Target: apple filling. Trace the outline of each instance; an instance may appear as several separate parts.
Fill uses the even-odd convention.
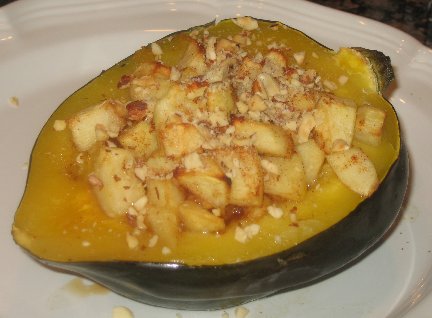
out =
[[[101,208],[110,217],[125,217],[132,227],[125,238],[130,249],[138,248],[145,232],[146,247],[155,246],[159,240],[164,247],[161,251],[166,254],[175,249],[183,232],[197,232],[209,235],[222,235],[230,224],[235,224],[234,238],[244,244],[260,232],[259,220],[268,215],[276,219],[288,216],[296,224],[296,202],[301,202],[308,192],[318,187],[322,175],[331,170],[346,187],[364,197],[370,196],[380,183],[373,163],[362,149],[352,144],[354,139],[374,147],[380,145],[386,114],[383,110],[370,104],[359,105],[353,100],[335,95],[334,90],[351,79],[345,75],[336,82],[323,79],[317,70],[305,67],[307,58],[317,58],[276,42],[261,46],[254,34],[259,27],[257,21],[250,18],[238,18],[233,21],[240,29],[234,36],[212,36],[205,27],[188,33],[186,48],[176,63],[168,64],[163,62],[164,50],[155,42],[150,46],[155,60],[142,62],[134,71],[119,78],[118,89],[128,91],[128,100],[108,99],[75,114],[66,121],[78,154],[91,154],[83,157],[91,166],[88,183]],[[247,50],[251,45],[263,48],[259,50]],[[290,209],[286,209],[286,202],[292,203]]]

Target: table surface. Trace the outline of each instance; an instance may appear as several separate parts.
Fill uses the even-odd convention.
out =
[[[309,1],[329,7],[380,21],[397,28],[411,35],[427,46],[432,47],[432,0],[342,0],[307,0]],[[0,6],[4,5],[17,0],[0,0]]]
[[[371,0],[367,1],[363,0],[309,0],[309,1],[336,9],[377,20],[399,29],[411,35],[427,46],[432,47],[432,0]]]

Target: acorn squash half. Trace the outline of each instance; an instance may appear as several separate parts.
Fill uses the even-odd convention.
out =
[[[317,282],[339,272],[371,251],[386,235],[397,219],[405,194],[408,177],[408,159],[395,110],[381,94],[393,79],[390,59],[380,52],[361,48],[343,48],[336,52],[329,49],[300,32],[281,23],[244,17],[212,23],[172,34],[139,50],[101,74],[67,98],[47,121],[34,146],[25,192],[15,216],[12,232],[15,241],[33,257],[49,267],[68,271],[86,277],[126,297],[148,304],[183,309],[206,310],[228,307]],[[197,175],[189,172],[202,165],[204,143],[196,133],[196,122],[178,124],[175,120],[184,115],[173,110],[176,119],[168,124],[166,115],[178,101],[183,93],[192,95],[187,103],[206,103],[222,113],[222,118],[205,118],[226,135],[228,130],[217,123],[225,120],[235,133],[252,131],[246,144],[236,145],[237,157],[222,146],[214,150],[220,165],[204,175],[210,186],[218,189],[217,195],[208,195],[205,188],[195,189]],[[137,165],[144,160],[175,160],[186,153],[190,156],[163,178],[154,178],[135,198],[135,206],[118,215],[117,202],[112,202],[120,190],[110,192],[107,205],[97,199],[104,186],[101,175],[111,173],[104,170],[95,176],[94,162],[115,151],[117,157],[133,155],[127,164]],[[354,148],[365,155],[375,168],[377,181],[366,189],[357,188],[338,175],[339,154]],[[312,94],[306,96],[313,101],[313,109],[322,99],[340,104],[326,115],[334,120],[322,130],[316,111],[311,112],[313,126],[299,119],[311,109],[303,99],[289,105],[282,95],[287,94],[277,76],[278,72],[290,81],[286,87],[319,87],[319,101]],[[326,161],[310,179],[302,174],[302,186],[295,182],[279,183],[280,169],[294,172],[296,166],[284,166],[288,159],[295,158],[305,170],[306,162],[298,145],[313,139]],[[260,198],[246,196],[248,208],[242,207],[241,192],[228,192],[238,185],[231,170],[218,178],[218,173],[232,163],[243,164],[244,157],[249,158],[241,172],[267,175],[263,184],[258,182],[254,194]],[[76,131],[88,129],[80,126],[83,117],[76,117],[95,105],[108,110],[115,119],[108,127],[93,122],[92,140],[75,136]],[[142,206],[153,200],[162,200],[157,185],[176,179],[173,186],[180,192],[164,192],[168,198],[153,218],[136,216],[139,198]],[[156,103],[150,122],[145,122],[153,98],[167,85],[183,81],[188,82],[187,91],[173,91],[171,100]],[[264,125],[249,125],[255,117],[268,110],[269,105],[286,106],[292,120],[272,116]],[[244,71],[241,64],[246,65],[247,74],[238,78],[225,95],[211,95],[209,87],[216,91],[223,84],[224,72],[236,71],[234,77]],[[332,132],[337,136],[327,137],[343,116],[356,119],[355,128]],[[138,143],[118,133],[118,126],[129,132],[141,122],[146,132],[138,136]],[[243,63],[219,64],[210,75],[199,70],[216,65],[220,51],[224,53],[223,62],[235,57]],[[239,90],[250,84],[255,99],[245,104]],[[179,208],[161,228],[157,215]],[[212,210],[211,222],[204,225],[200,216],[203,209]],[[169,236],[163,237],[167,227],[172,231],[172,220],[176,220],[175,241]],[[256,81],[248,82],[255,67],[261,72],[266,67],[271,69],[256,75]],[[265,130],[277,140],[273,144],[259,134]],[[360,159],[356,154],[351,154],[351,162]],[[200,221],[189,217],[190,209]],[[255,165],[254,158],[260,158],[261,164]],[[129,190],[132,185],[125,183],[122,187]],[[116,182],[122,182],[118,176],[112,175]]]

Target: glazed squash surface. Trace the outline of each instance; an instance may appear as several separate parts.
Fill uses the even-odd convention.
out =
[[[119,80],[123,75],[132,73],[142,62],[156,59],[149,45],[122,61],[73,94],[56,110],[43,129],[32,152],[30,172],[25,193],[16,215],[13,231],[16,242],[40,258],[55,261],[99,261],[122,260],[154,262],[178,262],[188,264],[225,264],[254,259],[288,249],[323,231],[347,216],[362,201],[367,199],[352,191],[341,183],[329,165],[324,165],[315,184],[311,185],[302,201],[285,201],[281,206],[286,213],[279,219],[266,215],[256,221],[260,227],[260,232],[245,244],[234,239],[237,221],[229,223],[224,233],[214,234],[183,232],[176,247],[168,254],[162,253],[163,242],[151,248],[143,246],[134,249],[129,248],[125,238],[132,228],[125,217],[110,218],[103,212],[88,185],[88,175],[93,171],[90,162],[92,151],[84,153],[81,163],[76,162],[80,152],[76,150],[69,130],[57,131],[53,129],[55,121],[68,119],[79,111],[108,99],[129,101],[128,92],[117,87]],[[400,140],[398,122],[392,106],[381,96],[381,83],[366,59],[352,50],[345,49],[335,52],[322,46],[298,31],[266,22],[259,22],[260,28],[252,31],[256,40],[243,49],[252,54],[258,50],[264,54],[269,51],[268,46],[275,42],[283,44],[293,52],[306,52],[302,68],[316,70],[322,80],[337,83],[342,75],[350,80],[338,86],[331,92],[340,98],[347,98],[359,105],[368,104],[383,110],[386,115],[380,146],[371,146],[354,139],[353,145],[363,150],[374,164],[379,180],[383,179],[399,155]],[[162,50],[161,61],[168,66],[176,65],[186,49],[188,32],[183,32],[157,42]],[[206,27],[210,36],[225,37],[239,33],[242,29],[230,20]],[[152,234],[143,232],[141,240],[148,241]],[[294,209],[297,213],[294,221],[290,214]],[[296,63],[291,56],[289,63]]]

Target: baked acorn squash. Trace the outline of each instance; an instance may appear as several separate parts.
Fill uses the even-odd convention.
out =
[[[359,48],[343,48],[336,52],[324,47],[301,32],[277,22],[241,17],[201,26],[175,33],[147,46],[105,71],[65,100],[46,123],[34,146],[26,189],[16,214],[12,230],[15,241],[43,264],[84,276],[134,300],[159,306],[188,309],[214,309],[227,307],[313,283],[339,272],[371,250],[389,230],[397,218],[405,193],[408,176],[408,160],[395,110],[381,95],[393,78],[390,59],[380,52]]]

